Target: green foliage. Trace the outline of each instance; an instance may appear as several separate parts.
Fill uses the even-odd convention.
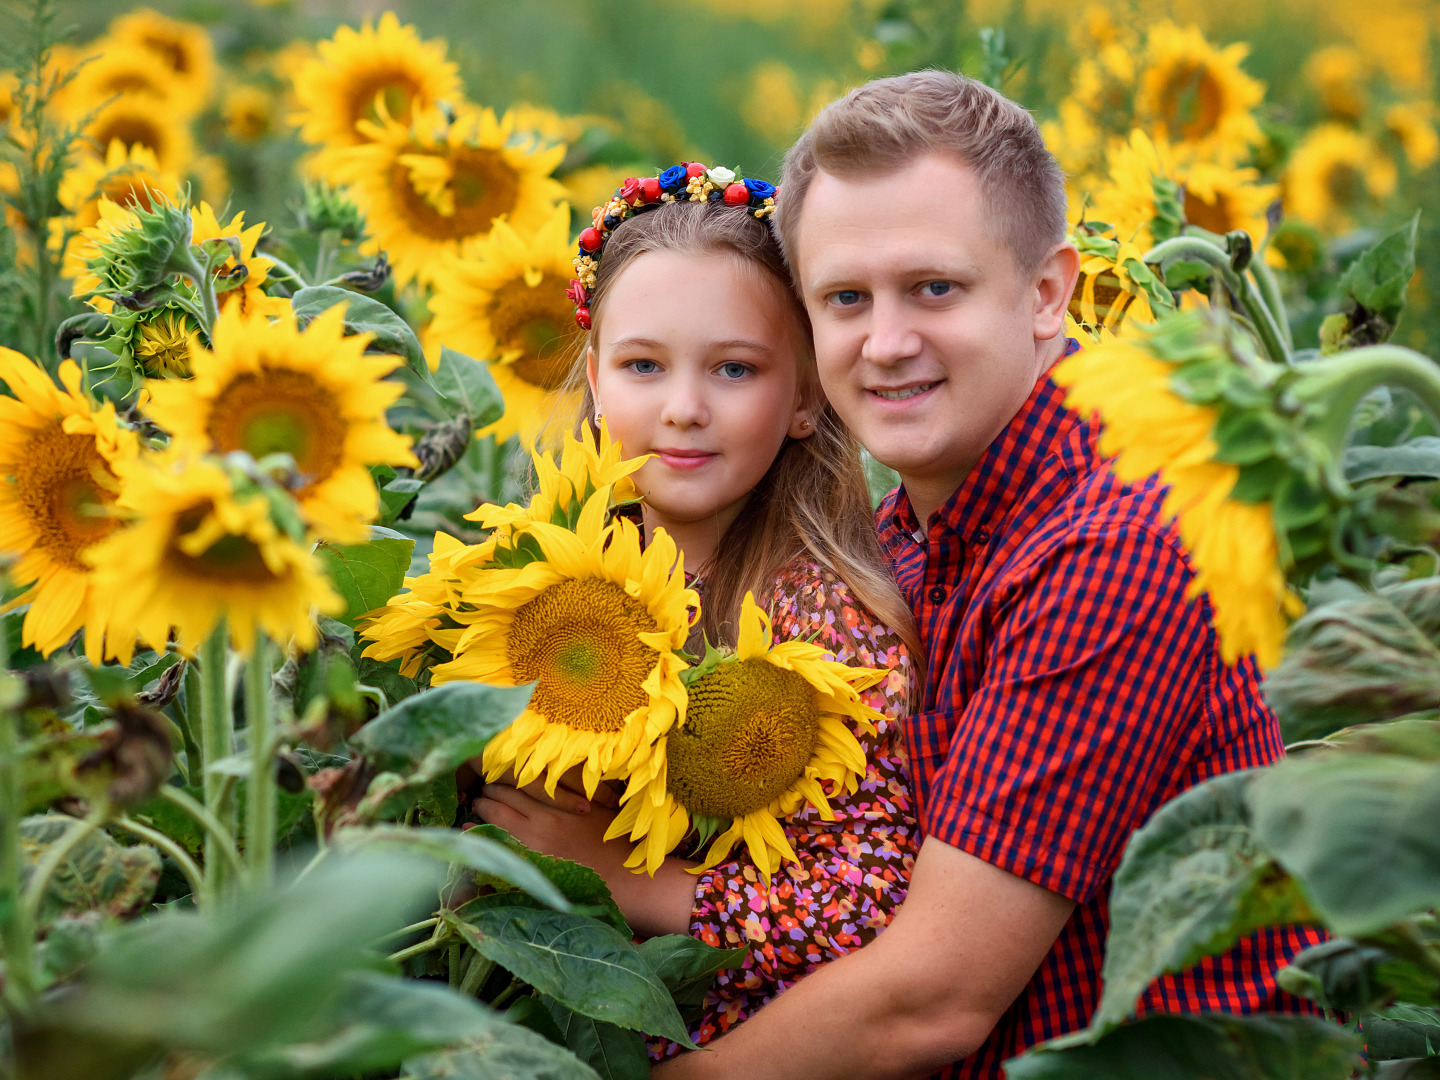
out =
[[[160,857],[151,847],[122,847],[104,832],[91,832],[70,849],[48,880],[37,913],[37,926],[42,932],[62,917],[94,912],[115,918],[135,915],[153,896],[160,872]],[[36,867],[67,832],[80,824],[74,819],[53,813],[24,819],[20,824],[21,843],[26,862],[21,881],[27,884]]]
[[[480,754],[491,737],[510,723],[523,710],[529,699],[531,687],[500,687],[458,681],[429,689],[398,703],[366,725],[351,742],[380,772],[403,773],[411,784],[425,783],[453,771],[462,763]]]
[[[346,603],[346,611],[339,617],[347,626],[354,627],[363,615],[383,606],[400,591],[414,548],[414,541],[390,529],[373,526],[371,540],[359,545],[340,545],[324,542],[318,546],[317,551],[334,586]]]
[[[500,842],[537,867],[556,886],[571,905],[609,924],[622,934],[630,935],[631,931],[602,877],[590,867],[562,858],[548,855],[528,849],[499,828],[492,825],[480,825],[468,832]],[[474,881],[485,892],[480,898],[471,901],[459,909],[460,916],[468,919],[468,913],[493,906],[524,906],[533,899],[511,888],[502,880],[481,874]]]
[[[424,382],[431,384],[432,380],[419,340],[405,319],[380,301],[334,285],[315,285],[302,288],[295,293],[291,302],[298,321],[305,325],[321,313],[339,304],[345,304],[344,326],[346,335],[371,334],[372,338],[366,347],[368,352],[398,355],[404,359],[408,368]]]
[[[472,427],[485,427],[499,419],[504,411],[504,401],[487,366],[446,346],[442,346],[440,362],[434,376],[434,387],[450,402],[465,413]]]
[[[1406,301],[1406,291],[1415,272],[1415,258],[1420,214],[1418,210],[1411,219],[1382,239],[1353,262],[1339,281],[1339,289],[1349,302],[1347,310],[1335,317],[1342,321],[1330,325],[1321,350],[1328,353],[1358,346],[1382,343],[1389,338],[1399,320]]]

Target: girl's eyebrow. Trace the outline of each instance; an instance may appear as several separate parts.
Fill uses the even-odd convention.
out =
[[[773,352],[772,348],[766,344],[748,339],[728,339],[711,343],[709,347],[711,351],[738,349],[743,349],[768,355]]]
[[[665,348],[664,344],[656,340],[642,337],[627,337],[608,343],[608,349],[613,350],[618,350],[636,348],[659,350]]]
[[[771,347],[763,343],[749,339],[737,338],[712,342],[707,345],[707,351],[742,349],[768,355],[773,352]],[[654,339],[632,336],[608,343],[606,347],[612,351],[635,349],[662,350],[666,348],[665,344]]]

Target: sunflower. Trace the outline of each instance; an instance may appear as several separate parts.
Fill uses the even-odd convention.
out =
[[[573,251],[569,239],[569,208],[557,206],[537,232],[525,236],[504,221],[497,222],[468,259],[455,261],[436,280],[430,305],[433,334],[454,348],[486,362],[503,395],[506,407],[503,417],[481,433],[502,441],[519,432],[529,440],[543,420],[548,397],[563,387],[572,362],[571,347],[577,336],[573,308],[565,293],[573,271]],[[555,411],[573,413],[574,402],[567,402]]]
[[[116,139],[110,143],[103,158],[87,153],[77,155],[77,160],[62,177],[58,190],[58,200],[67,212],[64,218],[52,219],[52,238],[57,245],[63,229],[72,232],[69,247],[76,250],[82,242],[80,233],[98,223],[100,218],[99,203],[103,197],[122,209],[137,206],[153,210],[156,196],[174,198],[178,193],[179,181],[175,174],[161,170],[153,152],[139,144],[128,147]]]
[[[87,552],[97,589],[111,606],[111,634],[118,628],[162,650],[173,629],[178,646],[194,652],[222,619],[227,617],[231,642],[242,654],[252,653],[258,630],[305,651],[313,648],[318,638],[313,613],[334,615],[345,607],[329,583],[319,557],[277,527],[272,517],[272,499],[260,490],[239,491],[230,473],[213,459],[192,459],[171,453],[141,460],[124,472],[119,507],[134,516],[128,528]]]
[[[1376,205],[1391,194],[1396,186],[1397,172],[1394,162],[1366,135],[1336,124],[1323,124],[1311,130],[1292,155],[1282,179],[1286,209],[1294,216],[1333,234],[1345,233],[1353,226],[1356,213]]]
[[[183,118],[167,110],[154,108],[154,104],[132,96],[123,96],[101,108],[85,127],[84,133],[96,148],[108,148],[112,142],[118,141],[126,147],[141,146],[153,153],[158,169],[165,173],[183,176],[191,169],[195,156],[195,147],[187,124]]]
[[[107,647],[105,605],[96,599],[85,553],[121,526],[111,512],[121,489],[116,474],[137,457],[138,445],[134,433],[118,424],[112,402],[95,411],[80,389],[81,373],[74,361],[64,361],[58,370],[64,389],[58,388],[40,367],[21,354],[0,347],[0,376],[13,396],[0,397],[0,527],[0,549],[19,555],[11,574],[14,583],[32,586],[8,605],[31,604],[22,628],[22,641],[48,656],[83,628],[87,658],[97,665],[107,650],[129,663],[132,640],[111,632]]]
[[[366,253],[389,252],[398,285],[417,279],[431,285],[449,255],[471,258],[500,218],[521,234],[536,232],[549,222],[565,189],[549,175],[565,156],[564,146],[539,147],[533,140],[516,142],[512,115],[497,119],[492,110],[466,108],[451,121],[436,112],[423,113],[409,126],[383,115],[381,123],[360,122],[360,129],[374,141],[335,152],[335,180],[349,185],[351,196],[365,214],[373,237],[361,250]]]
[[[238,142],[255,142],[269,134],[274,124],[274,103],[271,95],[260,87],[253,85],[239,85],[230,89],[225,96],[223,113],[227,134]]]
[[[71,116],[80,116],[117,97],[148,109],[165,112],[188,120],[204,103],[188,95],[186,88],[174,78],[168,68],[158,64],[152,54],[124,43],[102,41],[92,46],[97,52],[80,67],[73,80],[62,90],[60,107]]]
[[[797,641],[774,644],[770,619],[747,592],[738,624],[738,642],[733,654],[723,656],[712,649],[702,665],[685,673],[689,698],[683,719],[663,738],[657,750],[662,765],[648,784],[629,783],[620,810],[605,839],[628,835],[639,843],[626,865],[653,872],[690,829],[692,820],[707,827],[726,823],[697,872],[723,861],[737,842],[744,841],[757,868],[767,881],[783,860],[797,858],[779,823],[808,803],[826,820],[834,820],[826,797],[855,791],[867,768],[862,747],[845,720],[850,719],[869,734],[881,716],[863,702],[859,694],[884,678],[885,672],[829,661],[820,645]]]
[[[1181,28],[1167,21],[1150,28],[1136,99],[1136,120],[1176,143],[1184,143],[1195,158],[1230,164],[1245,157],[1250,147],[1262,141],[1263,136],[1251,110],[1263,99],[1264,85],[1244,73],[1240,66],[1249,48],[1240,42],[1219,49],[1207,42],[1197,27]]]
[[[341,543],[361,543],[378,511],[378,493],[367,466],[380,464],[418,466],[406,438],[385,423],[385,411],[403,392],[403,384],[382,380],[402,362],[397,356],[365,354],[370,335],[344,336],[344,310],[338,305],[323,312],[302,332],[291,315],[272,322],[263,314],[224,310],[213,331],[213,351],[197,348],[189,352],[193,379],[151,382],[148,415],[171,434],[178,451],[194,453],[244,451],[257,461],[277,452],[290,454],[301,479],[295,495],[305,518],[320,536]]]
[[[301,129],[301,138],[324,149],[319,164],[322,174],[326,174],[332,151],[365,143],[370,137],[356,126],[361,120],[378,120],[382,114],[407,125],[418,112],[431,109],[442,101],[460,102],[463,92],[455,64],[446,60],[444,41],[422,42],[412,26],[401,26],[393,12],[385,12],[374,26],[367,20],[358,31],[342,25],[332,39],[318,43],[318,56],[301,64],[293,77],[293,92],[300,108],[289,119]],[[376,110],[377,98],[383,103],[381,113]]]
[[[169,18],[149,9],[141,8],[116,18],[110,26],[110,39],[132,45],[159,60],[170,77],[179,84],[197,112],[207,104],[213,91],[216,73],[213,44],[205,28],[197,24]]]
[[[1305,76],[1319,94],[1325,111],[1329,116],[1348,123],[1354,123],[1364,116],[1366,109],[1366,86],[1369,76],[1368,64],[1359,52],[1351,46],[1333,45],[1317,50],[1305,63]]]
[[[72,282],[72,296],[84,299],[97,310],[108,312],[115,306],[107,297],[89,295],[101,289],[107,282],[102,282],[100,273],[104,250],[112,246],[127,232],[140,227],[140,220],[134,212],[103,196],[97,200],[95,208],[97,216],[95,223],[81,230],[67,247],[61,273]]]
[[[1425,170],[1440,157],[1440,139],[1435,128],[1436,106],[1429,101],[1413,101],[1394,104],[1387,109],[1384,119],[1387,131],[1398,141],[1411,169],[1416,172]]]
[[[1126,142],[1112,144],[1107,154],[1108,182],[1094,189],[1088,214],[1113,226],[1118,236],[1130,238],[1144,250],[1175,234],[1184,222],[1221,234],[1244,228],[1257,243],[1263,239],[1268,228],[1265,212],[1280,193],[1277,185],[1262,183],[1258,170],[1189,159],[1177,153],[1164,138],[1153,139],[1137,128]]]
[[[547,522],[530,522],[523,528],[538,557],[522,566],[480,570],[467,576],[461,595],[464,609],[455,614],[465,629],[442,639],[456,658],[432,669],[434,685],[466,678],[501,685],[537,684],[527,709],[484,748],[483,765],[491,780],[513,769],[522,787],[543,774],[551,791],[564,771],[581,764],[586,792],[592,794],[601,779],[652,778],[661,761],[655,757],[655,741],[684,713],[685,695],[678,676],[686,663],[677,653],[686,640],[699,597],[684,585],[683,561],[673,541],[659,529],[642,552],[638,528],[623,517],[606,526],[610,491],[602,489],[585,503],[573,531]]]
[[[383,662],[399,659],[401,674],[414,678],[425,668],[450,661],[454,657],[437,639],[450,640],[461,626],[453,616],[461,604],[462,579],[474,568],[488,564],[493,550],[492,545],[467,545],[447,533],[436,532],[427,572],[415,577],[406,577],[403,583],[406,591],[394,597],[359,628],[360,636],[369,642],[361,655]]]
[[[179,310],[162,308],[148,313],[152,317],[139,320],[135,328],[132,349],[135,360],[145,375],[151,378],[188,379],[192,374],[190,359],[192,350],[196,347],[193,340],[199,331],[199,327],[187,313]]]
[[[290,302],[285,298],[270,296],[264,290],[269,271],[275,265],[270,259],[255,255],[255,246],[267,226],[263,221],[245,229],[243,211],[236,214],[229,222],[222,225],[207,201],[191,209],[192,229],[191,243],[197,245],[205,241],[224,237],[238,239],[241,248],[239,258],[230,258],[216,271],[219,279],[234,275],[241,265],[245,267],[245,276],[240,286],[218,293],[217,300],[222,313],[234,309],[243,314],[263,314],[281,318],[291,312]]]
[[[1068,316],[1092,334],[1101,331],[1116,333],[1124,322],[1153,322],[1157,317],[1173,308],[1173,299],[1161,280],[1144,262],[1142,250],[1134,243],[1095,233],[1092,227],[1082,224],[1070,235],[1080,254],[1080,271],[1068,308]]]
[[[1195,576],[1188,591],[1191,598],[1208,593],[1224,660],[1229,664],[1252,653],[1263,668],[1273,667],[1280,659],[1287,625],[1304,607],[1287,582],[1280,562],[1280,543],[1271,503],[1241,501],[1232,497],[1241,468],[1217,460],[1216,408],[1187,401],[1176,389],[1176,367],[1148,352],[1143,339],[1112,339],[1104,345],[1084,349],[1063,360],[1051,371],[1055,383],[1068,388],[1066,405],[1084,415],[1099,413],[1105,426],[1098,446],[1121,481],[1138,481],[1155,473],[1168,488],[1163,511],[1177,519],[1179,534],[1189,553]]]

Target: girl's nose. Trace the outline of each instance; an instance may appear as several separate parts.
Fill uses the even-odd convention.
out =
[[[674,382],[671,393],[666,396],[660,419],[664,425],[677,427],[705,426],[709,420],[709,409],[703,390],[693,379],[679,379]]]

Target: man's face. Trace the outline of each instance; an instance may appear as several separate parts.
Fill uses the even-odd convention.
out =
[[[970,170],[947,157],[932,154],[890,174],[847,179],[819,172],[807,192],[793,247],[796,275],[813,324],[820,376],[831,403],[875,458],[899,473],[922,520],[949,496],[1025,401],[1054,349],[1045,347],[1063,328],[1064,301],[1057,301],[1067,270],[1073,287],[1073,262],[1033,274],[1024,273],[988,218],[978,181]]]

